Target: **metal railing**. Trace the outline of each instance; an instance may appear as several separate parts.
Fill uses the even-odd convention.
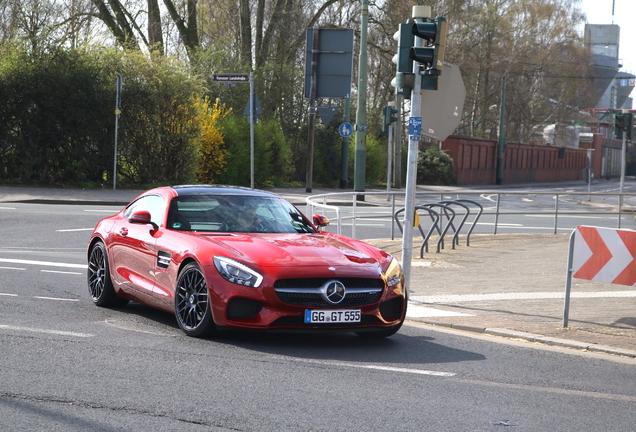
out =
[[[573,192],[561,193],[547,192],[459,191],[424,192],[416,192],[416,203],[420,209],[431,215],[428,210],[424,210],[422,206],[434,204],[438,205],[446,202],[474,204],[481,207],[478,218],[482,216],[494,216],[493,234],[497,234],[501,217],[515,215],[527,216],[536,215],[551,215],[553,219],[552,233],[556,234],[559,227],[559,218],[565,216],[579,216],[602,215],[617,219],[617,228],[621,229],[621,219],[626,212],[635,212],[636,206],[626,206],[624,203],[626,199],[636,198],[635,193],[607,193]],[[351,221],[352,237],[357,238],[357,220],[382,219],[391,220],[390,235],[391,239],[395,239],[395,228],[400,222],[395,220],[395,213],[404,207],[405,192],[341,192],[308,196],[306,200],[306,214],[310,215],[319,210],[335,213],[336,233],[342,234],[343,222]],[[553,197],[554,205],[549,209],[545,208],[540,211],[524,210],[517,211],[501,210],[505,197],[522,197]],[[560,204],[566,203],[599,203],[596,208],[576,211],[560,209]],[[386,208],[386,213],[370,214],[361,214],[360,207]],[[477,203],[477,198],[490,204],[487,209]],[[454,235],[453,246],[464,222],[462,221]],[[351,215],[343,216],[344,207],[352,208]],[[470,226],[470,230],[467,236],[467,243],[476,223],[476,219]],[[364,194],[364,201],[359,201],[358,196]],[[479,197],[471,200],[462,197]],[[439,225],[435,225],[436,230],[442,229]]]

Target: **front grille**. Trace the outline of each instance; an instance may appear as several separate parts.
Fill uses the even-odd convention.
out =
[[[347,277],[340,278],[336,277],[329,278],[326,277],[322,278],[307,278],[285,279],[277,280],[274,285],[275,288],[319,288],[329,281],[333,280],[337,280],[343,283],[347,289],[352,288],[384,288],[384,282],[382,279],[370,278],[345,278]]]
[[[283,303],[308,307],[336,307],[340,308],[361,306],[374,303],[380,299],[382,292],[364,293],[348,293],[342,301],[335,305],[326,301],[321,294],[307,293],[299,293],[277,292],[278,297]]]
[[[342,308],[363,306],[377,302],[381,298],[384,285],[383,279],[363,278],[298,278],[296,279],[282,279],[275,282],[274,286],[279,300],[287,304],[308,307],[335,307]],[[320,290],[326,283],[334,280],[338,280],[344,285],[347,292],[345,298],[340,302],[336,304],[331,303],[326,300]]]

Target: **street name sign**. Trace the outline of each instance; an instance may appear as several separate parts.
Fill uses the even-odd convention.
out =
[[[215,81],[228,82],[249,82],[249,74],[213,74],[211,78]]]

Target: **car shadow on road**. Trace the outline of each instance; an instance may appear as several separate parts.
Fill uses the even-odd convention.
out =
[[[251,352],[310,360],[353,362],[365,364],[390,364],[395,367],[402,365],[427,365],[439,363],[448,363],[485,360],[485,356],[479,353],[451,347],[438,342],[435,335],[422,335],[420,330],[404,325],[398,333],[388,338],[372,339],[361,337],[352,332],[331,331],[319,332],[279,331],[275,332],[224,330],[206,339],[197,339],[202,344],[221,344],[246,350]],[[144,331],[168,331],[171,335],[191,341],[197,341],[180,332],[173,314],[132,302],[120,310],[122,314],[117,319],[129,321]]]
[[[267,354],[306,359],[351,362],[399,365],[416,365],[485,360],[485,355],[436,343],[434,337],[420,335],[420,331],[404,326],[400,332],[388,338],[380,339],[367,339],[348,332],[304,333],[262,332],[257,333],[243,332],[223,332],[211,341]]]

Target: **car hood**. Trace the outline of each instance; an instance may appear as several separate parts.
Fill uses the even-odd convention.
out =
[[[231,254],[227,254],[247,262],[251,262],[259,266],[266,267],[299,266],[348,266],[357,265],[362,266],[383,267],[383,262],[390,259],[390,255],[383,251],[363,242],[328,233],[323,234],[254,234],[207,237],[213,242],[222,244]]]

